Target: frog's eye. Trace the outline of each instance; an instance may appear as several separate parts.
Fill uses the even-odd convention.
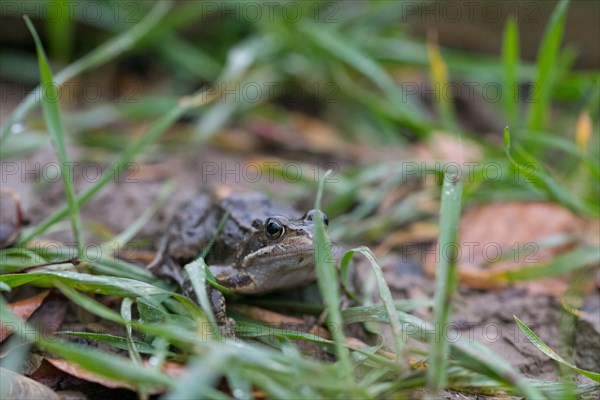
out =
[[[272,239],[276,239],[280,237],[281,237],[284,232],[284,228],[280,223],[273,219],[270,218],[266,220],[265,225],[265,231],[268,236]]]
[[[314,215],[318,212],[320,212],[322,217],[323,222],[326,227],[329,225],[329,220],[326,214],[321,211],[319,211],[314,209],[308,211],[305,216],[305,219],[309,221],[313,221],[314,217]]]

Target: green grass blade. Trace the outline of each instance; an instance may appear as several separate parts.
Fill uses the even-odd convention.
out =
[[[455,259],[458,246],[457,239],[457,234],[461,208],[462,192],[462,182],[454,175],[445,174],[442,187],[440,219],[440,233],[438,247],[438,264],[436,274],[436,285],[434,301],[434,318],[436,329],[446,329],[450,320],[450,308],[452,296],[455,289],[457,279]],[[449,349],[450,345],[446,340],[438,340],[431,343],[430,366],[427,372],[430,389],[436,394],[446,386]]]
[[[600,382],[600,374],[593,372],[581,369],[563,359],[561,356],[556,353],[548,346],[528,327],[521,320],[515,316],[513,316],[517,324],[521,330],[527,337],[533,345],[549,357],[560,363],[565,366],[574,370],[584,375],[597,382]]]
[[[124,298],[121,303],[121,316],[125,322],[126,334],[126,338],[130,357],[133,363],[138,366],[142,364],[142,360],[140,355],[135,345],[134,340],[132,334],[132,309],[133,303],[132,299],[128,298]]]
[[[58,281],[54,281],[53,285],[60,290],[62,294],[74,303],[86,310],[106,320],[123,325],[126,324],[122,316],[110,308],[99,302],[98,302],[87,296],[78,292],[67,285]]]
[[[33,265],[46,263],[47,260],[33,251],[22,247],[15,248],[11,248],[0,250],[0,274],[4,274],[14,272],[29,267]]]
[[[149,284],[131,279],[106,276],[99,276],[67,271],[41,271],[24,274],[10,274],[0,275],[0,281],[5,283],[14,288],[27,284],[42,287],[51,287],[55,286],[55,282],[58,281],[74,289],[115,296],[124,297],[137,297],[158,294],[169,294],[169,292]]]
[[[328,324],[334,340],[337,355],[341,369],[341,376],[345,379],[350,379],[351,367],[348,355],[348,351],[345,347],[345,337],[342,328],[343,322],[339,308],[340,302],[339,284],[337,278],[337,274],[336,267],[333,261],[330,243],[326,236],[321,213],[317,212],[315,215],[315,227],[314,250],[315,265],[318,285],[328,313]],[[320,210],[321,200],[325,182],[332,171],[327,171],[320,181],[315,203],[315,208]]]
[[[540,279],[550,277],[561,275],[576,269],[584,267],[588,265],[593,265],[600,262],[600,248],[596,247],[581,247],[563,254],[557,257],[548,264],[540,266],[530,266],[514,269],[500,273],[494,276],[500,279],[505,279],[511,282]]]
[[[50,46],[50,53],[52,57],[62,62],[68,62],[71,57],[72,53],[74,38],[73,32],[74,22],[70,14],[69,5],[70,1],[66,0],[51,0],[52,4],[57,11],[58,17],[51,20],[46,20],[46,28],[48,32]]]
[[[184,268],[191,282],[201,307],[207,318],[210,324],[210,328],[214,336],[218,338],[219,336],[219,332],[217,323],[208,295],[207,288],[206,265],[203,259],[200,258],[184,266]]]
[[[534,88],[537,92],[537,102],[533,102],[529,111],[529,116],[527,125],[529,130],[535,131],[544,130],[549,112],[549,105],[553,87],[553,75],[556,69],[556,63],[565,25],[567,7],[569,2],[568,0],[562,0],[555,8],[545,32],[538,56],[536,77],[534,83]]]
[[[229,361],[230,356],[217,351],[212,351],[207,354],[190,362],[188,367],[188,373],[184,378],[179,380],[174,390],[168,393],[163,397],[165,400],[186,399],[211,399],[216,398],[218,399],[229,398],[213,388],[221,374],[221,370],[224,369]]]
[[[56,334],[68,337],[76,337],[112,346],[122,350],[128,350],[128,339],[123,337],[108,334],[88,332],[70,331],[60,331]],[[138,352],[145,354],[151,354],[156,350],[149,344],[135,339],[133,342]]]
[[[40,81],[45,90],[42,99],[42,106],[44,118],[53,147],[59,162],[60,171],[64,186],[70,220],[74,239],[76,243],[79,258],[83,260],[84,252],[84,244],[82,234],[82,226],[74,187],[73,164],[69,162],[66,150],[64,135],[58,103],[58,91],[44,50],[40,39],[34,27],[29,18],[25,15],[25,21],[34,39],[36,47],[40,72]]]
[[[55,83],[60,86],[73,77],[81,73],[92,69],[109,61],[114,59],[124,52],[128,50],[153,29],[163,17],[168,12],[172,6],[172,1],[167,0],[157,2],[144,19],[129,30],[115,37],[65,68],[55,76]],[[43,85],[40,85],[30,92],[20,105],[15,109],[1,129],[0,138],[0,145],[4,142],[9,135],[14,124],[22,122],[25,118],[37,105],[37,101],[41,96],[45,89]]]
[[[502,58],[504,81],[504,112],[510,126],[514,128],[518,123],[518,99],[514,96],[510,96],[509,93],[514,93],[519,84],[518,78],[519,56],[519,36],[516,23],[514,18],[509,18],[506,24],[503,41],[502,54]]]
[[[372,252],[367,247],[360,247],[351,250],[345,253],[340,266],[340,270],[347,270],[350,261],[356,252],[361,253],[370,263],[372,271],[375,276],[375,280],[378,287],[380,297],[384,304],[385,311],[388,315],[392,331],[396,355],[396,362],[398,370],[401,371],[404,360],[404,341],[395,304],[390,290],[385,280],[382,269],[377,262]],[[368,307],[370,313],[376,307]]]

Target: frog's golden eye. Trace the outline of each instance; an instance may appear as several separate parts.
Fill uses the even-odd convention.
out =
[[[274,219],[269,218],[265,222],[265,231],[268,237],[272,239],[276,239],[282,236],[284,232],[284,228],[279,222]]]

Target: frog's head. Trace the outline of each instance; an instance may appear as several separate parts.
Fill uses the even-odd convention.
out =
[[[299,219],[290,219],[286,217],[277,215],[269,217],[263,221],[255,220],[252,225],[255,230],[239,255],[239,266],[251,276],[255,284],[252,292],[257,293],[301,285],[314,279],[314,249],[315,215],[320,212],[325,226],[328,226],[328,219],[325,214],[317,210],[310,210]]]

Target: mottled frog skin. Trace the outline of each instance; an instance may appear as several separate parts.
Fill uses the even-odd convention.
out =
[[[313,218],[318,211],[310,210],[300,217],[297,211],[283,204],[277,203],[260,193],[234,193],[220,199],[216,194],[202,194],[187,203],[177,212],[160,241],[157,256],[148,268],[158,275],[170,277],[183,286],[185,281],[182,271],[183,266],[196,258],[209,248],[204,260],[219,284],[238,293],[247,294],[258,294],[298,286],[309,282],[315,279],[313,248],[314,226]],[[222,230],[218,231],[219,224],[224,218],[229,213]],[[214,304],[219,315],[224,313],[219,304]],[[324,223],[328,224],[327,217],[322,213]]]

